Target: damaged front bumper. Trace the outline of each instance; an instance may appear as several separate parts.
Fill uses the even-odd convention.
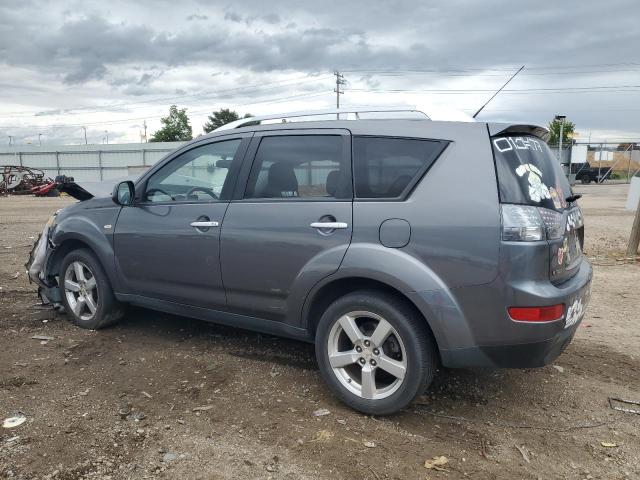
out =
[[[29,281],[38,285],[38,294],[43,304],[53,304],[54,307],[61,307],[61,295],[56,281],[47,274],[46,269],[50,257],[55,248],[50,236],[55,219],[55,214],[46,224],[42,232],[37,238],[30,253],[29,258],[25,265],[28,275]]]

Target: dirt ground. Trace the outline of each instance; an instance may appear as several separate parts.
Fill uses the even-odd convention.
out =
[[[25,479],[230,479],[234,478],[315,479],[603,479],[640,478],[640,416],[609,409],[608,396],[640,400],[640,262],[624,260],[623,254],[633,218],[624,208],[627,185],[578,186],[586,224],[586,253],[595,266],[592,302],[572,344],[553,366],[530,370],[441,370],[426,397],[396,416],[378,418],[365,416],[348,409],[331,396],[320,377],[311,345],[132,308],[121,324],[99,332],[77,329],[51,310],[39,308],[34,287],[27,282],[23,266],[33,241],[49,215],[73,199],[0,198],[0,421],[21,411],[28,420],[18,428],[0,429],[0,478]],[[442,471],[425,468],[425,460],[444,455],[448,460]],[[313,411],[328,409],[329,415],[315,417]],[[46,342],[32,338],[36,334],[54,338]]]

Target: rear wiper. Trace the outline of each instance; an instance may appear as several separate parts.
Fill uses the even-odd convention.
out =
[[[580,194],[573,194],[565,198],[566,202],[571,203],[576,201],[582,197],[582,195]]]

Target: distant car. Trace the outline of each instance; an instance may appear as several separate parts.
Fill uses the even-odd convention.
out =
[[[29,277],[39,284],[42,298],[64,306],[71,321],[82,328],[99,329],[120,319],[125,303],[315,343],[318,366],[330,389],[349,406],[369,414],[390,414],[406,406],[429,385],[439,363],[447,367],[540,367],[553,361],[571,341],[589,300],[592,270],[582,254],[584,231],[582,215],[563,172],[543,139],[547,131],[536,126],[399,119],[309,121],[256,125],[262,119],[241,120],[188,143],[163,159],[136,181],[116,184],[111,198],[92,198],[63,209],[48,222],[29,263]]]
[[[576,180],[584,184],[588,184],[592,182],[600,183],[600,182],[608,177],[608,168],[591,167],[589,163],[571,163],[571,173],[576,175]]]

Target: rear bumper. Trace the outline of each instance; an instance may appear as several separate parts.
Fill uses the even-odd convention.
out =
[[[450,315],[439,332],[434,330],[439,346],[443,365],[452,368],[496,367],[505,368],[518,368],[541,367],[554,361],[564,350],[571,341],[583,317],[590,298],[592,275],[591,265],[584,259],[576,275],[560,286],[555,286],[547,280],[537,281],[506,282],[500,279],[490,285],[465,288],[455,292],[457,316]],[[509,306],[548,306],[560,303],[565,304],[565,314],[561,319],[549,322],[515,322],[509,316],[507,310]],[[456,329],[446,328],[447,324],[456,325]]]
[[[520,344],[481,346],[441,352],[443,364],[450,368],[466,368],[477,367],[500,368],[527,368],[542,367],[551,363],[561,354],[573,339],[578,323],[547,340],[537,342]]]

